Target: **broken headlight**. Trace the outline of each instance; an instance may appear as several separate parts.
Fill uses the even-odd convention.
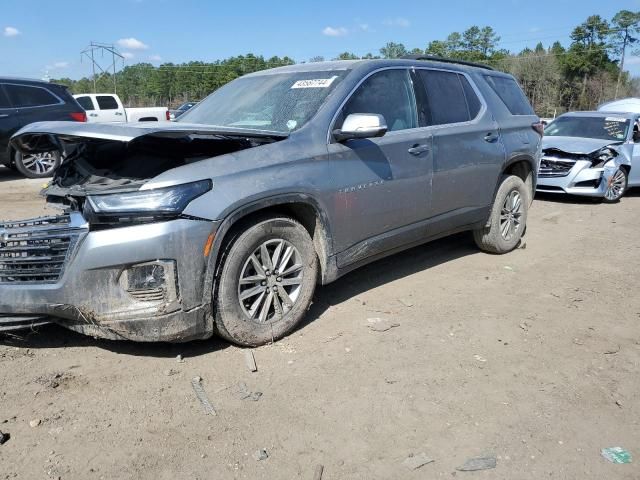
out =
[[[163,188],[144,190],[133,192],[89,196],[87,199],[91,209],[90,213],[100,218],[105,217],[116,217],[121,221],[132,221],[142,222],[165,218],[171,218],[180,215],[191,201],[209,191],[212,187],[212,183],[209,179],[196,182]]]
[[[592,159],[593,167],[601,167],[609,161],[616,157],[619,153],[617,151],[609,147],[605,147],[591,155]]]

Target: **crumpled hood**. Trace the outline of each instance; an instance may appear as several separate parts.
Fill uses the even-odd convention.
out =
[[[130,142],[138,138],[148,136],[168,138],[179,138],[188,135],[251,137],[258,138],[284,138],[288,135],[282,133],[264,130],[241,129],[198,124],[191,124],[176,122],[101,123],[84,123],[61,121],[51,121],[49,122],[38,122],[27,125],[12,136],[11,141],[12,145],[24,153],[47,151],[59,148],[58,138],[88,138],[126,142]]]
[[[555,136],[544,136],[542,143],[542,150],[551,149],[556,149],[567,153],[588,155],[599,150],[604,147],[622,143],[617,141],[598,139],[577,137]]]

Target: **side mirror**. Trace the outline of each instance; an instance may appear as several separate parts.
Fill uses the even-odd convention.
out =
[[[633,142],[636,143],[640,143],[640,131],[636,130],[633,133]]]
[[[341,129],[337,129],[333,131],[333,135],[336,140],[340,142],[352,139],[363,139],[368,138],[381,137],[386,133],[388,129],[386,121],[382,115],[378,114],[367,114],[358,113],[348,115],[344,121]]]

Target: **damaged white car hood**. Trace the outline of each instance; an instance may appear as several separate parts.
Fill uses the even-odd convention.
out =
[[[582,154],[587,155],[597,151],[604,147],[618,144],[621,143],[609,140],[577,137],[555,136],[544,136],[542,143],[542,149],[556,149],[567,153],[576,154]]]

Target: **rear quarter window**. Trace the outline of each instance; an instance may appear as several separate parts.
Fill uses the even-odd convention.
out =
[[[533,110],[526,97],[514,79],[506,77],[501,77],[490,75],[485,75],[486,81],[499,97],[505,105],[512,115],[535,115]]]

